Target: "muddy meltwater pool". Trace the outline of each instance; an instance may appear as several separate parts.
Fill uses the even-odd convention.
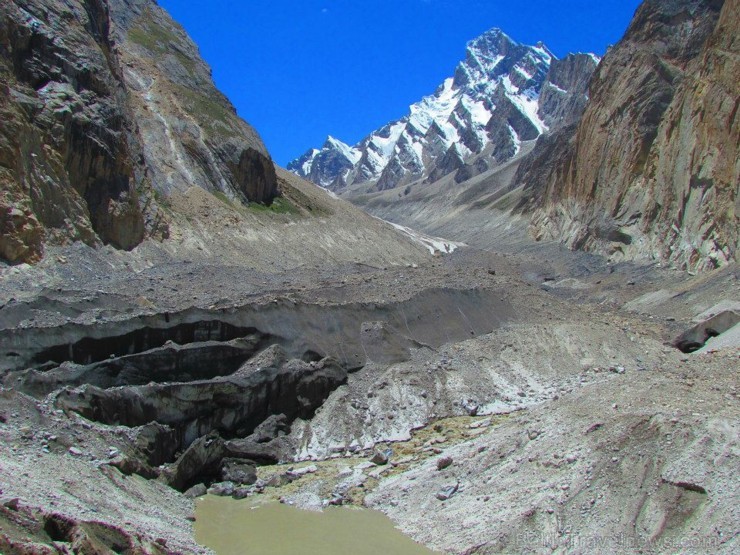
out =
[[[207,496],[197,502],[195,532],[197,542],[212,549],[218,555],[345,555],[349,553],[356,555],[375,555],[382,553],[397,555],[433,555],[434,552],[418,544],[395,528],[391,520],[380,512],[365,509],[330,507],[321,512],[307,511],[279,503],[257,504],[249,500],[236,500],[225,497]]]

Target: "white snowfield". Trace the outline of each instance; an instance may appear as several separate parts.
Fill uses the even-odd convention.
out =
[[[409,237],[414,241],[429,249],[431,254],[449,254],[461,247],[468,246],[463,243],[455,242],[440,238],[431,236],[425,234],[407,227],[392,222],[388,222],[395,228]]]

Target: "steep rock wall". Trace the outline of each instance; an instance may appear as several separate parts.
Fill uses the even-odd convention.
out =
[[[201,58],[197,47],[182,28],[151,0],[109,0],[116,43],[115,51],[123,66],[123,80],[129,92],[129,101],[138,123],[143,146],[143,153],[152,185],[164,194],[174,191],[183,192],[193,186],[221,193],[235,201],[269,203],[278,194],[277,179],[269,154],[257,132],[237,115],[235,108],[214,85],[209,67]]]
[[[209,69],[184,31],[152,0],[14,0],[0,4],[0,247],[0,259],[13,263],[39,261],[46,245],[80,240],[91,245],[107,244],[130,251],[146,237],[164,238],[168,236],[167,214],[160,206],[171,191],[198,187],[223,193],[239,202],[270,202],[278,193],[275,169],[257,133],[237,116],[232,104],[214,88]]]
[[[525,197],[519,208],[533,211],[531,230],[536,238],[562,239],[568,246],[602,253],[618,258],[665,260],[684,268],[709,269],[735,259],[738,246],[737,204],[740,161],[737,113],[740,84],[739,0],[678,0],[666,1],[648,0],[639,8],[623,40],[608,53],[597,70],[590,87],[590,101],[573,137],[566,130],[551,138],[522,165],[516,180],[525,185]]]
[[[32,1],[3,3],[0,7],[0,109],[3,124],[0,128],[0,231],[0,256],[12,262],[36,260],[42,256],[44,241],[80,240],[93,244],[101,241],[127,250],[141,241],[145,233],[144,212],[140,204],[138,188],[142,181],[132,163],[140,149],[119,79],[121,68],[110,54],[110,32],[106,5],[97,1],[79,2],[72,9],[62,3]]]

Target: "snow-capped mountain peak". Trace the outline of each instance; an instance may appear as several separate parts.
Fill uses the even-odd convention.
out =
[[[558,111],[557,117],[552,117],[540,104],[540,94],[547,82],[551,67],[559,62],[552,52],[541,42],[533,46],[519,44],[500,29],[494,28],[468,43],[464,60],[458,64],[453,76],[447,79],[430,95],[411,105],[407,115],[372,133],[353,148],[330,136],[320,151],[313,149],[289,165],[290,170],[325,187],[338,190],[354,183],[372,182],[378,190],[395,187],[423,178],[438,178],[459,168],[460,162],[481,154],[488,145],[492,145],[489,165],[503,162],[516,154],[524,141],[534,140],[551,126],[565,120],[568,108],[578,109],[578,102],[566,102],[565,96],[570,98],[571,91],[555,84],[548,91],[564,90],[565,98],[549,95],[548,108]],[[597,61],[585,54],[577,66],[585,78],[575,83],[570,79],[567,86],[579,88],[579,93],[583,97],[582,82],[588,82]]]
[[[335,150],[339,152],[354,164],[358,162],[361,157],[361,152],[358,150],[353,148],[341,141],[329,135],[325,143],[323,148],[329,150]]]
[[[289,164],[287,169],[323,187],[330,188],[335,180],[349,172],[359,161],[362,156],[361,150],[353,148],[341,141],[329,135],[321,149],[312,148],[301,157]]]

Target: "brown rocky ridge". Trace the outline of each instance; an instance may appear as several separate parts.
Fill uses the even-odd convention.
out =
[[[168,236],[167,196],[196,186],[242,203],[270,203],[278,193],[276,175],[268,154],[256,132],[236,115],[234,108],[214,87],[209,70],[186,34],[159,6],[149,1],[89,0],[68,2],[17,0],[0,6],[0,99],[3,124],[0,134],[0,177],[3,186],[0,201],[0,257],[13,263],[39,261],[46,245],[79,240],[91,245],[106,244],[129,251],[146,237],[163,238]]]
[[[740,46],[736,37],[740,34],[740,6],[737,1],[685,1],[648,1],[642,4],[624,38],[605,56],[591,83],[589,104],[571,139],[569,129],[546,141],[554,146],[544,148],[521,167],[517,179],[524,184],[528,202],[536,207],[531,228],[536,238],[557,238],[573,248],[582,248],[611,255],[663,260],[691,269],[715,268],[736,259],[738,246],[738,190],[740,186],[740,124],[736,116],[740,99]]]

